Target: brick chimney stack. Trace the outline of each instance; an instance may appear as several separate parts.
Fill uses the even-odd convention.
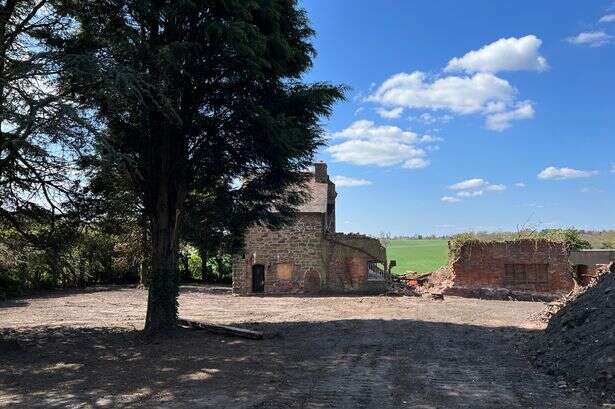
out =
[[[329,180],[327,172],[327,164],[324,162],[317,162],[319,163],[315,163],[315,173],[314,171],[315,177],[315,181],[319,183],[328,183]]]

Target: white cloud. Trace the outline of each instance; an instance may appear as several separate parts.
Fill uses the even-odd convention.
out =
[[[519,38],[502,38],[477,50],[473,50],[465,54],[463,57],[451,59],[445,69],[446,72],[451,72],[462,71],[467,73],[486,72],[495,73],[503,71],[517,71],[521,70],[538,71],[543,71],[548,69],[548,64],[545,58],[539,54],[539,49],[542,43],[542,41],[534,35],[529,35]]]
[[[609,15],[604,15],[604,16],[600,18],[599,22],[602,23],[610,23],[615,22],[615,14],[607,14]]]
[[[483,190],[479,190],[477,191],[461,191],[456,194],[457,196],[462,197],[473,197],[482,196],[484,192]]]
[[[502,184],[492,184],[481,178],[473,178],[448,186],[448,189],[457,191],[456,196],[459,198],[469,198],[482,196],[486,193],[495,192],[501,192],[506,190],[506,186]]]
[[[366,101],[374,102],[382,105],[381,109],[385,112],[391,112],[398,108],[427,109],[434,111],[442,110],[459,115],[479,114],[486,118],[486,127],[491,130],[502,131],[510,127],[512,121],[532,118],[534,114],[534,109],[531,101],[516,101],[517,91],[509,82],[490,73],[477,73],[471,76],[448,76],[431,80],[424,72],[416,71],[412,73],[399,73],[386,80],[374,93],[367,97]],[[451,115],[438,116],[428,112],[410,119],[417,119],[424,123],[431,124],[439,121],[444,123],[452,119]]]
[[[591,187],[584,187],[579,190],[581,194],[582,193],[605,193],[605,191],[604,190]]]
[[[403,163],[402,167],[409,169],[420,169],[429,166],[430,162],[430,161],[423,158],[413,158],[408,160]]]
[[[332,176],[332,180],[336,185],[338,187],[352,187],[372,185],[371,181],[364,179],[359,179],[340,175]]]
[[[491,184],[493,185],[488,185],[485,189],[486,191],[495,192],[500,192],[506,190],[506,186],[502,184]]]
[[[330,146],[327,150],[336,161],[347,162],[358,165],[371,165],[383,167],[399,165],[406,168],[413,169],[423,168],[429,165],[424,149],[417,147],[418,144],[434,142],[434,138],[428,135],[420,136],[413,132],[403,130],[396,126],[376,125],[373,121],[361,120],[355,122],[345,129],[330,135],[331,140],[344,139],[341,143]]]
[[[610,174],[611,173],[615,174],[615,163],[611,164]]]
[[[534,117],[535,112],[531,102],[529,101],[522,101],[524,102],[517,103],[513,110],[506,110],[489,114],[486,119],[486,127],[491,130],[500,132],[511,127],[511,122],[517,120],[530,119]]]
[[[419,142],[424,143],[431,143],[442,142],[443,140],[443,138],[427,134],[420,137]]]
[[[461,201],[460,199],[453,197],[449,196],[445,196],[441,198],[441,201],[445,203],[456,203]]]
[[[393,139],[404,142],[411,143],[417,143],[420,139],[416,133],[409,131],[405,131],[396,126],[388,125],[376,125],[373,121],[365,120],[358,120],[351,124],[348,128],[330,135],[333,139]]]
[[[539,179],[548,180],[562,180],[578,178],[585,178],[597,175],[599,171],[587,171],[564,167],[559,168],[555,167],[547,167],[537,175]]]
[[[469,179],[449,186],[449,189],[456,190],[478,189],[488,185],[488,184],[489,183],[482,179],[478,178],[473,178],[475,179]]]
[[[450,122],[453,118],[453,116],[447,114],[443,115],[435,115],[431,113],[427,112],[423,113],[417,117],[411,115],[408,119],[411,121],[419,121],[425,124],[429,125],[437,123],[442,123],[444,124]]]
[[[569,43],[573,44],[582,45],[587,45],[591,47],[599,47],[610,43],[613,38],[612,36],[602,31],[594,31],[592,32],[582,32],[576,36],[570,37],[566,39]]]
[[[527,185],[523,182],[519,182],[515,183],[515,186],[521,188],[525,188],[526,186]]]
[[[416,71],[410,74],[406,73],[396,74],[387,80],[371,95],[366,100],[379,103],[388,106],[393,106],[420,109],[446,109],[458,114],[470,114],[484,111],[488,103],[496,101],[509,102],[513,100],[516,91],[508,82],[489,73],[478,73],[471,77],[449,76],[430,82],[425,73]]]
[[[402,107],[395,108],[388,110],[384,108],[381,107],[376,109],[377,114],[381,117],[385,119],[396,119],[400,117],[403,113],[404,108]]]

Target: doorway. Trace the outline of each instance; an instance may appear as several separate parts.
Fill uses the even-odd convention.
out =
[[[252,265],[252,293],[263,293],[265,285],[265,269],[264,265],[258,264]]]

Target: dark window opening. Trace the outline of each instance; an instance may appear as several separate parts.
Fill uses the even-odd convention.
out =
[[[548,264],[505,264],[505,276],[504,280],[505,284],[512,285],[537,284],[548,284]]]

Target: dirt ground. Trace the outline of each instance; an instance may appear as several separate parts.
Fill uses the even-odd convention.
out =
[[[443,301],[410,297],[238,297],[198,287],[184,287],[180,299],[180,317],[263,330],[269,336],[262,341],[225,337],[188,329],[180,331],[172,337],[145,344],[140,336],[146,304],[146,291],[124,288],[55,293],[43,297],[0,302],[0,332],[18,342],[0,349],[0,407],[5,408],[115,408],[132,407],[193,408],[596,408],[594,403],[544,373],[538,371],[527,361],[524,344],[542,324],[527,319],[545,307],[541,303],[476,300],[448,297]]]

